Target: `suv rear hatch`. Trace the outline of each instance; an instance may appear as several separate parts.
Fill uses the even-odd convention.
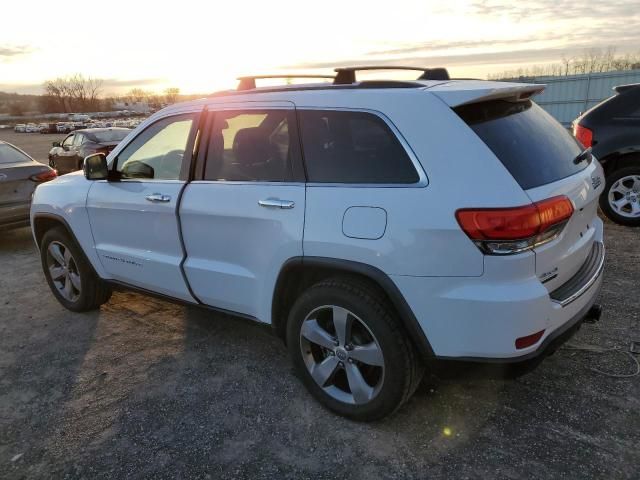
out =
[[[598,162],[588,156],[583,161],[574,161],[582,152],[582,147],[558,122],[528,98],[534,90],[525,85],[520,92],[510,84],[510,89],[505,89],[503,98],[494,88],[490,96],[482,95],[468,103],[452,106],[457,113],[493,152],[534,203],[564,195],[572,201],[574,211],[559,235],[547,243],[534,247],[536,274],[550,293],[570,281],[579,271],[598,247],[593,242],[599,239],[597,212],[598,197],[602,189],[602,179]]]

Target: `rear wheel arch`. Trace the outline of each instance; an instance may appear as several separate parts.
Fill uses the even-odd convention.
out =
[[[624,152],[616,152],[607,155],[600,159],[600,163],[602,164],[606,176],[608,176],[620,169],[633,166],[640,166],[640,147],[633,147]]]
[[[377,268],[363,263],[348,260],[320,257],[296,257],[288,260],[282,267],[275,285],[272,302],[272,325],[277,335],[285,341],[288,315],[289,311],[300,294],[309,287],[324,280],[337,276],[349,278],[352,282],[363,283],[379,292],[396,311],[406,333],[420,355],[425,358],[433,357],[434,353],[425,333],[397,286],[386,274]]]

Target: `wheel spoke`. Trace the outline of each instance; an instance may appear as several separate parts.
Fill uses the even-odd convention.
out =
[[[72,284],[68,274],[67,274],[64,281],[64,285],[63,292],[66,298],[70,300],[72,297],[73,293],[72,288]]]
[[[349,356],[354,359],[366,364],[380,367],[384,366],[383,355],[376,342],[371,342],[365,345],[354,345],[352,350],[349,352]]]
[[[64,251],[64,259],[66,264],[70,264],[69,263],[72,258],[70,251],[68,248],[65,248]]]
[[[50,253],[53,258],[59,265],[63,265],[65,264],[64,255],[61,248],[59,244],[53,243],[51,243],[48,248],[49,253]]]
[[[631,189],[627,187],[620,181],[618,181],[612,186],[611,191],[611,192],[615,192],[619,193],[623,195],[627,194]]]
[[[310,372],[316,383],[322,387],[324,387],[333,375],[338,365],[338,361],[336,357],[332,356],[329,356],[321,362],[314,365]]]
[[[351,335],[351,325],[352,321],[349,315],[349,311],[341,307],[333,306],[332,311],[333,321],[336,332],[338,339],[340,345],[344,346],[349,342]]]
[[[635,216],[639,214],[640,214],[640,202],[639,204],[637,200],[636,202],[631,203],[631,210],[632,208],[631,214]]]
[[[80,276],[76,273],[72,272],[69,272],[68,276],[74,288],[78,291],[80,291],[81,284],[80,280]]]
[[[65,271],[63,267],[59,266],[50,266],[49,269],[50,275],[52,280],[58,280],[64,276],[65,275]]]
[[[313,343],[329,349],[333,349],[335,340],[326,330],[319,325],[315,319],[314,319],[304,321],[301,330],[301,335],[309,341]]]
[[[625,197],[622,198],[616,201],[614,201],[610,202],[614,205],[617,210],[619,210],[621,209],[628,204],[629,204],[629,200]]]
[[[363,404],[368,402],[372,398],[374,389],[367,384],[360,371],[357,365],[349,363],[345,363],[345,368],[347,376],[348,384],[356,404]]]

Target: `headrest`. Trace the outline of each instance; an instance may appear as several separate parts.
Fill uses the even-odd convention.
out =
[[[236,161],[242,165],[248,165],[265,162],[270,158],[270,143],[267,134],[259,127],[240,129],[235,136],[233,144],[233,149]]]

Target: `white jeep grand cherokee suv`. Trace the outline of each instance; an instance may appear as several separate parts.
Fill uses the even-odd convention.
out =
[[[412,395],[422,376],[426,359],[439,359],[512,363],[541,357],[572,333],[591,310],[601,284],[604,259],[603,225],[596,212],[604,177],[599,163],[531,99],[543,86],[468,80],[450,80],[443,69],[425,70],[417,81],[356,81],[356,68],[338,69],[334,82],[255,88],[255,77],[243,78],[238,89],[166,108],[142,123],[105,158],[101,153],[86,158],[84,169],[38,187],[32,202],[31,221],[45,276],[57,300],[72,311],[94,310],[109,299],[112,286],[126,287],[268,323],[286,341],[294,366],[310,392],[329,409],[351,418],[368,421],[392,413]]]

